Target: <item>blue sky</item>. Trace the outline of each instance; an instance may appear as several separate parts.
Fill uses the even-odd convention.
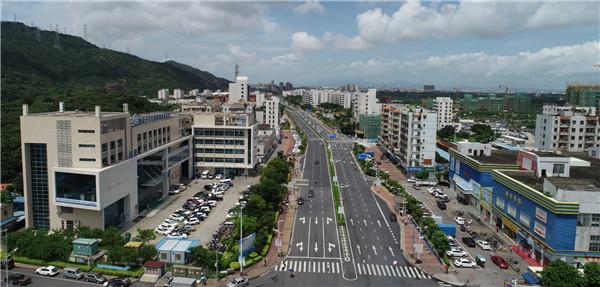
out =
[[[594,66],[600,63],[600,4],[594,1],[538,2],[529,1],[503,2],[423,2],[419,1],[395,2],[360,1],[354,2],[174,2],[95,2],[2,2],[2,20],[11,20],[16,13],[17,20],[46,29],[55,25],[71,34],[82,35],[83,25],[87,24],[88,40],[97,45],[131,53],[150,60],[162,61],[166,52],[169,58],[227,78],[232,78],[234,63],[240,63],[242,74],[250,77],[251,82],[290,81],[297,85],[336,85],[344,83],[358,83],[364,86],[389,87],[414,86],[433,84],[440,87],[461,87],[492,88],[505,85],[512,89],[532,88],[563,91],[568,82],[600,82],[600,68]]]

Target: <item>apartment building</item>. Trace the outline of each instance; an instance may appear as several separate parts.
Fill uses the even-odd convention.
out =
[[[373,116],[377,116],[381,114],[381,104],[377,102],[376,93],[376,89],[368,89],[367,93],[356,93],[352,100],[353,109],[353,113],[355,120],[359,120],[360,115]]]
[[[452,120],[454,119],[453,102],[452,98],[448,97],[436,97],[433,101],[433,110],[437,112],[437,129],[439,130],[448,125],[452,125]]]
[[[194,160],[195,173],[200,173],[205,170],[209,170],[216,173],[227,175],[248,175],[254,172],[257,162],[256,142],[257,140],[257,124],[255,120],[254,110],[254,105],[239,105],[224,107],[222,111],[193,114]]]
[[[435,167],[435,149],[437,118],[437,113],[419,107],[415,108],[404,105],[395,104],[383,105],[381,119],[381,134],[379,140],[380,144],[387,150],[387,153],[396,159],[407,173],[413,173],[424,167]]]
[[[173,98],[176,99],[180,99],[184,98],[185,94],[184,90],[182,89],[174,89]]]
[[[84,226],[103,229],[109,226],[121,226],[134,219],[154,202],[168,195],[169,186],[191,176],[191,119],[189,115],[164,113],[130,116],[126,104],[122,112],[102,112],[98,105],[94,112],[65,111],[61,102],[58,112],[30,114],[27,105],[23,105],[23,114],[20,118],[26,227],[49,229],[73,228]]]
[[[595,107],[584,107],[562,106],[544,105],[542,114],[538,114],[536,118],[535,141],[536,147],[541,150],[557,150],[575,152],[584,152],[588,149],[600,146],[600,115],[598,115]]]
[[[162,89],[158,91],[158,99],[161,100],[166,100],[169,96],[169,89]]]
[[[237,76],[235,82],[229,84],[229,103],[246,102],[248,101],[249,88],[248,85],[248,77],[244,76]]]
[[[263,93],[256,93],[256,120],[258,124],[268,124],[278,135],[279,131],[280,114],[279,107],[280,101],[279,97],[275,96],[268,96]]]

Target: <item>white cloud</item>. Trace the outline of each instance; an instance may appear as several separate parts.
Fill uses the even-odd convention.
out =
[[[334,47],[339,49],[356,50],[366,49],[372,47],[369,43],[365,42],[361,37],[357,36],[351,38],[341,34],[328,32],[323,35],[322,40],[327,43],[332,43]]]
[[[318,38],[305,32],[297,32],[292,35],[292,49],[296,51],[302,52],[309,51],[314,51],[322,49],[323,45],[322,41]]]
[[[303,14],[307,13],[314,12],[324,13],[326,10],[324,6],[317,0],[307,0],[302,4],[294,8],[294,11],[299,14]]]
[[[299,61],[302,55],[299,53],[292,53],[283,55],[277,56],[275,56],[271,58],[271,63],[279,65],[285,65],[297,62]]]
[[[399,42],[405,40],[414,40],[426,38],[437,38],[466,35],[470,36],[493,37],[505,35],[519,30],[549,27],[584,25],[598,25],[599,21],[598,14],[600,3],[596,2],[482,2],[439,3],[431,2],[425,4],[416,0],[411,0],[402,4],[399,9],[390,15],[377,8],[368,10],[358,15],[356,19],[359,36],[365,41],[371,43]]]
[[[256,54],[254,53],[249,53],[242,50],[240,46],[235,45],[231,44],[228,44],[228,49],[230,53],[233,57],[234,58],[239,61],[252,61],[256,59]]]
[[[481,52],[454,54],[435,56],[409,61],[393,61],[385,62],[375,59],[353,62],[336,67],[337,71],[350,75],[391,76],[423,81],[426,78],[452,82],[455,84],[468,84],[476,86],[483,81],[495,82],[499,79],[509,79],[526,82],[534,80],[540,80],[546,83],[593,75],[598,76],[598,70],[592,66],[597,63],[600,52],[600,42],[594,41],[575,45],[544,48],[537,51],[525,51],[510,55],[489,54]],[[465,81],[474,81],[466,83]]]

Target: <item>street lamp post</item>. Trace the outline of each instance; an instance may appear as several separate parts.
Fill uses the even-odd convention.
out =
[[[241,203],[240,206],[240,239],[239,252],[239,256],[238,260],[240,264],[240,275],[243,276],[243,267],[244,263],[243,256],[243,214],[243,207],[244,207]]]

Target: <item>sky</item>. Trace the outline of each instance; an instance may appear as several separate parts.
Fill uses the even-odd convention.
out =
[[[241,74],[249,77],[251,83],[290,81],[295,85],[332,86],[349,83],[373,87],[417,87],[426,83],[447,88],[476,88],[504,90],[537,89],[563,91],[569,82],[600,83],[600,2],[596,1],[500,1],[425,1],[387,2],[367,1],[345,2],[322,2],[310,0],[303,2],[216,2],[128,1],[12,2],[2,1],[2,20],[23,22],[44,29],[58,26],[61,32],[82,36],[85,24],[88,40],[98,46],[123,51],[154,61],[174,60],[229,79],[233,78],[235,64],[239,62]]]

